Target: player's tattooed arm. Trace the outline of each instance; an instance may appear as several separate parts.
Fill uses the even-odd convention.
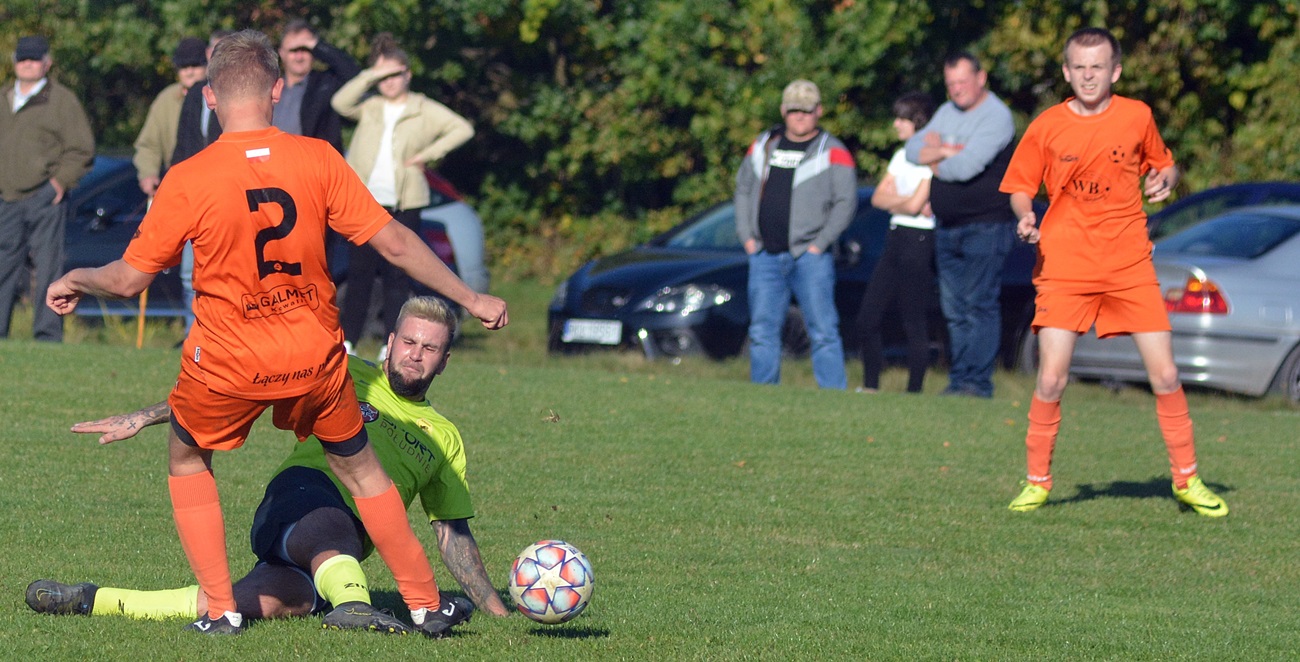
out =
[[[71,431],[78,433],[101,433],[99,444],[107,444],[135,436],[139,431],[148,426],[170,421],[170,406],[164,401],[127,414],[121,414],[97,420],[77,423],[72,426]]]
[[[491,583],[482,561],[478,546],[470,530],[467,519],[450,520],[433,522],[437,538],[440,553],[446,566],[478,609],[495,616],[507,616],[511,613],[503,603],[498,593]]]

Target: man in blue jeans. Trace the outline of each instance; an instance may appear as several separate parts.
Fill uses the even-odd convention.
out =
[[[818,86],[807,80],[795,80],[784,89],[780,109],[784,122],[761,134],[750,147],[737,176],[735,198],[737,232],[749,257],[749,282],[751,382],[765,384],[779,384],[781,353],[781,332],[793,292],[802,313],[811,341],[814,378],[820,388],[845,389],[847,384],[838,315],[834,301],[835,271],[829,249],[848,225],[856,210],[856,174],[852,155],[840,141],[817,125],[823,111]]]
[[[905,143],[907,160],[933,168],[930,203],[937,221],[935,247],[941,306],[948,324],[950,351],[949,384],[943,394],[990,398],[993,393],[992,377],[999,349],[1001,330],[1000,289],[1004,264],[1013,243],[1014,216],[1009,210],[1009,196],[997,190],[1014,150],[1015,128],[1011,113],[1004,103],[987,88],[987,74],[973,55],[963,52],[945,59],[943,74],[949,100],[938,109],[930,122]]]

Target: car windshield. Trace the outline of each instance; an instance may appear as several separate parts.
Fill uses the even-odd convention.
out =
[[[1154,246],[1158,254],[1173,253],[1251,259],[1261,256],[1300,231],[1300,218],[1271,214],[1264,211],[1230,212],[1195,226],[1160,241]]]
[[[742,247],[736,232],[734,216],[734,204],[723,204],[708,211],[694,221],[672,234],[661,244],[665,247],[682,249],[738,250]]]

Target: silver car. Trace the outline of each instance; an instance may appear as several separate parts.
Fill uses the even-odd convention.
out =
[[[1294,403],[1300,403],[1300,206],[1268,206],[1232,210],[1156,242],[1154,260],[1171,321],[1174,356],[1183,382],[1256,396],[1278,390]],[[1092,331],[1078,340],[1070,372],[1081,377],[1146,382],[1146,374],[1132,339],[1125,337],[1099,340]]]

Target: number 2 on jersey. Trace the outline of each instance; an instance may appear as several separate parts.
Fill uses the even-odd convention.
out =
[[[247,189],[246,194],[250,212],[256,212],[262,204],[273,203],[281,206],[283,218],[280,224],[262,229],[256,234],[255,245],[260,279],[273,274],[302,275],[302,267],[300,262],[286,262],[278,260],[266,260],[265,255],[266,245],[273,241],[286,238],[295,227],[297,214],[295,204],[291,196],[285,190],[278,188]]]

